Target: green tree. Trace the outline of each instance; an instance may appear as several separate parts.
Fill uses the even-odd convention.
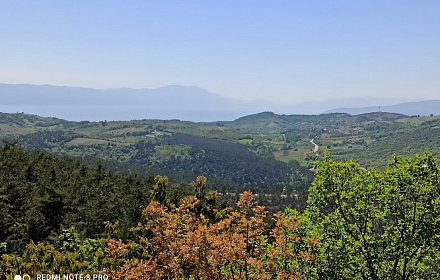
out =
[[[322,243],[320,250],[316,277],[322,279],[440,279],[439,261],[440,213],[440,171],[433,156],[427,152],[413,159],[394,156],[386,171],[366,170],[353,162],[334,162],[327,153],[322,161],[316,163],[316,177],[310,192],[306,214],[310,220],[310,226],[314,229],[310,233],[318,237]]]
[[[166,191],[168,182],[168,178],[165,176],[161,176],[159,175],[155,177],[156,184],[153,186],[152,193],[152,199],[160,204],[165,205],[167,204],[166,195]]]

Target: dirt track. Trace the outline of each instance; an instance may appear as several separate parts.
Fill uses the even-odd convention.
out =
[[[318,151],[319,147],[315,142],[314,144],[314,139],[311,139],[310,141],[314,146],[313,153],[316,153]]]

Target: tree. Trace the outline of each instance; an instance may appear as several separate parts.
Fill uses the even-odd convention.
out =
[[[322,242],[318,258],[317,278],[326,279],[440,279],[440,270],[438,266],[440,238],[440,170],[432,154],[426,152],[423,156],[417,156],[413,159],[394,156],[386,171],[366,170],[351,161],[342,163],[331,160],[329,154],[325,155],[322,161],[316,163],[316,177],[310,192],[306,214],[310,220],[312,231]]]
[[[275,242],[271,244],[266,233],[265,223],[266,212],[264,206],[257,206],[256,197],[250,192],[244,192],[237,204],[237,212],[230,209],[223,209],[218,214],[224,218],[212,223],[201,213],[196,209],[201,202],[196,196],[190,196],[183,198],[178,208],[168,208],[162,204],[152,201],[143,212],[144,222],[139,224],[133,231],[139,239],[138,243],[126,244],[122,241],[110,240],[107,245],[106,252],[106,259],[113,259],[112,266],[106,268],[102,271],[115,279],[216,279],[220,280],[233,279],[241,280],[260,279],[302,279],[296,262],[306,262],[308,266],[316,260],[312,251],[314,241],[310,239],[306,241],[299,234],[299,222],[297,216],[293,214],[277,214],[274,218],[275,223],[271,235]],[[130,257],[133,248],[140,252],[136,258]],[[198,183],[205,182],[203,178],[199,177]]]
[[[168,182],[168,178],[166,176],[162,176],[164,177],[158,175],[158,176],[155,177],[156,184],[153,186],[152,193],[152,199],[160,204],[164,204],[163,205],[167,204],[166,197],[166,190]]]

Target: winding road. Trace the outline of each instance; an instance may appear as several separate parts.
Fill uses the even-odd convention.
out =
[[[318,151],[319,147],[315,142],[314,144],[314,139],[311,139],[310,141],[314,146],[313,153],[316,153]]]

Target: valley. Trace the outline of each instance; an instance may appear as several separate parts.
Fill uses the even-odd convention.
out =
[[[38,150],[93,162],[100,160],[117,170],[127,169],[141,174],[159,172],[170,176],[170,180],[177,183],[185,176],[205,175],[216,184],[222,185],[228,190],[238,187],[250,188],[263,192],[277,184],[289,187],[289,194],[296,189],[306,189],[305,184],[310,184],[313,174],[308,174],[307,170],[313,168],[313,162],[320,159],[325,151],[329,151],[336,160],[354,160],[366,167],[384,168],[394,153],[403,156],[411,156],[428,150],[438,156],[440,148],[440,116],[412,117],[393,113],[379,112],[352,116],[347,114],[337,113],[314,115],[278,115],[271,112],[265,112],[239,118],[233,121],[201,122],[193,122],[176,120],[139,120],[125,121],[75,122],[52,118],[45,118],[34,115],[18,114],[0,114],[0,137],[17,140],[28,150]],[[300,185],[293,187],[295,181],[300,181]]]
[[[18,114],[1,114],[0,137],[17,137],[30,140],[34,135],[42,136],[56,133],[69,134],[70,141],[53,138],[46,139],[43,148],[67,154],[75,154],[71,150],[106,145],[112,145],[118,148],[129,147],[140,141],[144,141],[153,143],[159,139],[178,133],[238,143],[250,147],[258,147],[259,155],[265,157],[273,157],[281,161],[297,160],[303,165],[310,166],[314,159],[310,152],[317,148],[315,144],[320,146],[322,151],[327,150],[340,159],[358,158],[358,155],[368,151],[374,153],[380,149],[379,155],[386,146],[391,146],[389,151],[385,151],[385,156],[389,156],[393,153],[399,154],[403,151],[420,153],[425,149],[436,149],[436,137],[440,123],[438,116],[426,117],[412,117],[390,113],[371,113],[353,116],[346,114],[337,113],[317,115],[279,115],[269,112],[265,112],[240,118],[234,121],[202,122],[194,122],[175,120],[135,120],[129,121],[73,122],[52,118],[45,118],[34,115]],[[426,145],[416,144],[420,148],[415,148],[413,141],[416,134],[419,141],[426,141]],[[375,167],[384,166],[379,161],[376,166]]]

